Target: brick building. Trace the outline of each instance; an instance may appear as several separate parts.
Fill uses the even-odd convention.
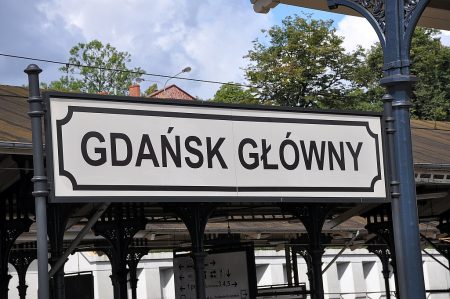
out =
[[[150,98],[167,99],[190,100],[195,100],[195,97],[194,97],[179,87],[173,84],[172,84],[161,90],[158,90],[149,95]],[[140,86],[138,85],[134,85],[130,87],[129,91],[129,95],[132,96],[137,96],[137,97],[141,96],[140,90]]]

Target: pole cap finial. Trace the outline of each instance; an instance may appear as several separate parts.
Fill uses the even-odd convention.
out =
[[[394,98],[391,94],[386,94],[382,97],[382,101],[386,101],[391,102],[395,99]]]
[[[42,72],[42,68],[41,70],[36,64],[32,64],[28,65],[26,69],[23,71],[29,75],[32,74],[38,74]]]

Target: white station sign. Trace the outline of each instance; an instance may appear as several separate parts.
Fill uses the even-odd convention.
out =
[[[206,104],[161,103],[99,98],[69,96],[62,94],[48,94],[47,105],[50,112],[47,116],[47,157],[51,160],[50,175],[53,183],[52,196],[53,201],[89,201],[102,199],[115,200],[123,199],[146,200],[212,200],[222,201],[227,199],[268,201],[321,200],[385,200],[386,194],[381,119],[380,115],[355,115],[312,112],[286,111],[268,108],[253,108],[219,107]]]

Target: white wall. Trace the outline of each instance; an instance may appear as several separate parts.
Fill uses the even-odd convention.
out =
[[[363,249],[352,251],[346,251],[324,274],[324,289],[328,299],[343,298],[348,299],[365,298],[366,292],[370,292],[370,298],[377,299],[384,298],[384,281],[381,273],[382,267],[377,257]],[[138,298],[159,299],[174,299],[174,283],[172,257],[172,252],[163,252],[159,253],[152,253],[144,257],[138,265]],[[93,252],[85,252],[71,255],[65,266],[65,273],[74,273],[82,271],[92,271],[94,278],[94,291],[96,299],[109,299],[113,297],[112,285],[110,280],[111,270],[109,262],[105,255],[100,256]],[[255,250],[258,285],[286,284],[285,262],[284,251]],[[450,285],[450,278],[449,271],[427,256],[423,256],[425,283],[427,289],[448,289]],[[31,264],[27,274],[28,294],[27,298],[33,299],[37,298],[37,283],[36,260]],[[12,277],[9,287],[9,299],[19,299],[17,288],[18,278],[14,268],[10,265],[10,273]],[[299,280],[307,283],[309,290],[309,285],[306,273],[307,269],[305,261],[298,255]],[[330,249],[325,252],[323,259],[324,268],[340,250]],[[450,298],[450,294],[431,294],[426,298],[435,299]],[[430,250],[439,260],[448,265],[447,260]],[[391,291],[395,290],[394,280],[392,275],[391,280]]]

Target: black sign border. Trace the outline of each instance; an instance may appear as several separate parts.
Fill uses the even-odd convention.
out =
[[[287,192],[372,192],[377,181],[381,179],[381,171],[379,145],[379,137],[385,145],[384,127],[382,122],[382,136],[373,133],[370,129],[367,122],[361,121],[319,120],[309,120],[293,118],[282,118],[243,116],[237,116],[160,111],[148,111],[127,109],[69,106],[69,111],[65,118],[57,121],[58,146],[59,156],[58,166],[60,174],[67,177],[71,182],[75,190],[98,191],[181,191],[260,192],[282,191]],[[378,173],[373,179],[370,187],[272,187],[268,186],[262,187],[210,186],[159,186],[151,185],[147,186],[125,185],[79,185],[73,175],[64,169],[62,145],[62,136],[61,129],[63,125],[69,122],[74,112],[82,112],[155,116],[230,120],[239,121],[299,123],[365,126],[370,135],[375,139]],[[53,158],[50,104],[50,99],[55,98],[117,102],[135,103],[151,105],[186,106],[192,106],[210,108],[221,108],[245,110],[276,111],[296,112],[320,114],[332,114],[381,117],[381,113],[326,110],[303,109],[283,107],[235,105],[213,103],[196,101],[174,100],[156,100],[147,98],[111,96],[54,92],[46,92],[44,95],[46,107],[46,137],[47,171],[51,187],[54,183],[53,172],[54,163]],[[368,202],[386,202],[390,198],[326,197],[316,197],[312,198],[298,197],[258,196],[151,196],[141,195],[119,196],[55,196],[54,189],[50,188],[50,201],[55,202],[144,202],[148,201],[155,202],[223,202],[232,200],[238,202]],[[387,170],[386,151],[384,146],[384,172],[386,193],[388,197]]]

